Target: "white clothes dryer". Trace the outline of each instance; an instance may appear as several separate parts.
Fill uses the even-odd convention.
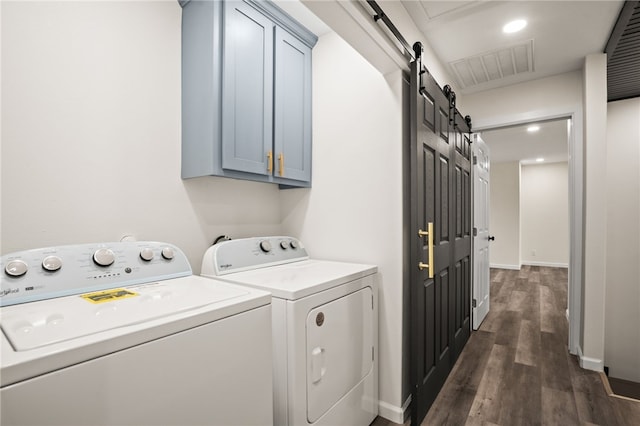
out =
[[[175,246],[157,242],[123,242],[53,247],[2,255],[0,314],[0,387],[1,425],[272,425],[271,322],[270,295],[265,292],[192,275],[186,256]]]
[[[299,240],[289,237],[264,237],[233,240],[219,243],[209,248],[203,258],[202,275],[257,289],[268,291],[272,294],[274,409],[274,424],[295,426],[310,425],[369,425],[378,414],[378,289],[377,266],[309,259],[304,246]]]

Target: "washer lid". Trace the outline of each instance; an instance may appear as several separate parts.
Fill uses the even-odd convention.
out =
[[[286,264],[214,277],[218,279],[244,285],[271,292],[274,297],[291,300],[296,300],[319,292],[372,274],[377,271],[377,266],[341,262],[314,260],[305,260]]]
[[[112,330],[121,330],[121,334],[127,334],[131,328],[154,320],[161,321],[165,318],[211,305],[211,310],[237,304],[231,313],[227,310],[226,316],[240,312],[250,308],[235,300],[249,294],[250,290],[199,277],[187,277],[126,287],[11,306],[2,308],[1,328],[16,351],[25,351],[63,342]]]

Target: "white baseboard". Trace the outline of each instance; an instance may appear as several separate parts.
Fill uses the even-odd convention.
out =
[[[603,360],[584,356],[581,348],[579,345],[578,350],[579,363],[581,368],[594,371],[600,372],[604,372],[604,364]]]
[[[411,394],[405,402],[402,407],[400,407],[387,403],[383,401],[379,401],[379,416],[380,416],[394,423],[399,424],[404,424],[410,413],[408,409],[409,405],[411,401]]]
[[[554,267],[561,268],[568,268],[568,263],[543,262],[530,260],[523,260],[522,263],[523,265],[536,266]]]
[[[515,270],[520,270],[522,266],[518,265],[514,265],[498,264],[490,264],[490,268],[504,269]]]

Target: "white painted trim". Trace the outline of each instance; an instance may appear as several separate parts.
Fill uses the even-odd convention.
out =
[[[568,308],[569,312],[568,347],[570,353],[575,354],[581,346],[580,339],[582,332],[582,317],[583,313],[582,300],[583,278],[583,251],[584,231],[583,226],[585,213],[583,200],[584,182],[584,153],[583,118],[582,105],[572,113],[568,129],[568,140],[570,160],[569,165],[569,193],[570,235],[570,252],[568,278]]]
[[[569,267],[568,263],[564,263],[544,262],[525,260],[523,260],[522,263],[523,265],[536,266],[554,267],[561,268],[567,268]]]
[[[514,265],[498,264],[492,264],[494,263],[490,264],[490,268],[504,269],[513,270],[520,270],[522,266],[518,265]]]
[[[580,346],[580,337],[582,333],[582,293],[583,247],[584,231],[583,227],[584,217],[583,195],[584,187],[584,163],[583,104],[579,103],[574,105],[567,110],[566,107],[536,110],[504,116],[490,117],[486,119],[474,121],[474,132],[527,123],[537,121],[570,118],[568,143],[569,153],[569,186],[570,248],[568,296],[569,320],[568,349],[571,354],[577,354]]]
[[[379,401],[379,416],[380,416],[394,423],[399,424],[404,424],[410,413],[408,409],[412,398],[410,394],[409,396],[401,408],[383,401]]]
[[[580,358],[580,366],[584,369],[600,372],[604,371],[604,364],[603,360],[582,356]]]
[[[566,318],[568,322],[570,318],[569,310],[567,307],[565,314],[566,314]]]
[[[581,346],[578,346],[577,351],[580,366],[584,369],[589,370],[600,372],[604,372],[604,364],[603,360],[595,358],[585,357],[582,352]]]

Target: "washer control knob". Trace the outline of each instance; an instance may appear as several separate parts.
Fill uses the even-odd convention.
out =
[[[96,264],[100,266],[106,267],[112,265],[115,260],[115,255],[111,249],[106,248],[102,248],[93,253],[93,259]]]
[[[173,249],[169,247],[166,247],[162,249],[161,253],[163,258],[167,260],[169,260],[173,259],[175,254]]]
[[[291,240],[290,243],[290,247],[294,250],[298,249],[299,245],[298,244],[295,240]]]
[[[62,267],[62,260],[57,256],[51,255],[46,257],[45,257],[42,263],[42,268],[47,271],[52,272],[54,272],[58,270]]]
[[[272,249],[272,247],[268,240],[264,240],[260,242],[260,248],[263,252],[267,253],[271,251]]]
[[[289,244],[285,241],[281,241],[280,243],[280,247],[284,250],[287,250],[289,248]]]
[[[151,248],[145,247],[147,248],[143,248],[140,252],[140,258],[145,261],[147,261],[147,262],[152,260],[154,256],[153,250]]]
[[[13,260],[9,261],[5,267],[5,271],[7,275],[14,277],[18,277],[23,275],[28,271],[28,267],[27,263],[21,260]]]

